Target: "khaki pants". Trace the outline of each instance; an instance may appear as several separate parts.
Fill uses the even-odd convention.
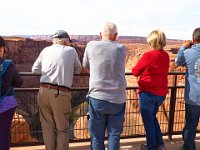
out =
[[[59,94],[56,98],[55,94],[57,93],[57,90],[40,87],[40,89],[38,95],[38,102],[40,114],[40,119],[43,131],[43,136],[46,149],[47,150],[68,150],[69,148],[69,114],[71,110],[71,104],[70,99],[71,101],[71,96],[70,92],[60,91],[59,90]]]

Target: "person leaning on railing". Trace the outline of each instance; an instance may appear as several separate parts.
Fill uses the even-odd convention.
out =
[[[70,38],[67,32],[62,30],[58,30],[53,36],[53,43],[51,46],[44,48],[33,65],[32,70],[33,73],[41,73],[40,83],[40,87],[38,95],[38,103],[40,114],[40,119],[43,131],[43,137],[45,144],[46,150],[68,150],[69,146],[69,116],[71,109],[71,96],[70,89],[72,85],[73,77],[74,74],[79,74],[82,69],[76,50],[70,46]]]
[[[133,66],[132,72],[134,76],[140,76],[138,83],[139,87],[140,105],[140,109],[143,122],[146,133],[146,139],[147,145],[143,144],[141,146],[141,150],[165,150],[165,148],[160,127],[156,115],[160,106],[164,101],[166,97],[168,90],[168,79],[167,79],[169,67],[169,60],[170,62],[169,56],[165,50],[163,49],[166,45],[166,38],[163,32],[159,30],[155,30],[150,33],[147,38],[148,45],[150,46],[151,50],[143,54],[141,58],[134,68]]]
[[[185,126],[183,130],[183,137],[184,143],[182,147],[183,150],[194,150],[196,149],[195,142],[196,131],[199,120],[200,114],[200,27],[196,28],[193,32],[192,38],[192,42],[188,40],[183,42],[183,46],[181,46],[178,52],[176,57],[175,62],[178,66],[185,66],[186,68],[186,75],[185,96],[185,120],[186,118]]]
[[[5,48],[6,44],[4,39],[0,36],[0,82],[0,150],[8,150],[10,149],[11,129],[11,125],[15,110],[18,104],[15,96],[14,95],[14,91],[13,87],[17,87],[21,86],[23,82],[15,66],[12,61],[4,59],[3,57],[5,52]]]
[[[125,46],[116,42],[117,32],[117,26],[113,23],[106,23],[103,27],[100,34],[101,41],[91,41],[87,44],[84,55],[83,62],[83,66],[90,70],[89,89],[88,95],[89,99],[89,128],[91,140],[91,150],[104,150],[105,148],[104,142],[106,129],[108,134],[108,150],[120,150],[120,135],[123,130],[123,126],[125,109],[126,95],[125,91],[126,87],[125,72],[125,63],[126,51]]]

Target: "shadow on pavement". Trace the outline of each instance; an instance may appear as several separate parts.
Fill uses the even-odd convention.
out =
[[[120,144],[121,142],[120,150],[140,150],[140,145],[145,143],[145,138],[133,138],[131,139],[121,139]],[[183,143],[182,139],[180,135],[176,136],[173,136],[173,140],[168,140],[167,137],[164,137],[165,147],[166,145],[167,150],[179,150]],[[69,150],[90,150],[90,142],[80,142],[76,143],[70,143],[70,147]],[[35,146],[19,147],[13,147],[9,150],[45,150],[45,146],[43,145],[39,146]],[[199,133],[196,139],[196,149],[200,149],[200,135]],[[105,144],[107,148],[107,141],[105,141]]]

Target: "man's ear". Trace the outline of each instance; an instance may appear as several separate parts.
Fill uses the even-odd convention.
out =
[[[195,44],[200,43],[198,41],[193,38],[192,39],[192,43]]]
[[[63,43],[66,47],[66,41],[65,41]]]
[[[116,40],[118,34],[117,32],[114,36],[115,40]]]
[[[102,33],[100,31],[100,38],[102,41]]]
[[[64,40],[64,45],[67,46],[71,45],[70,44],[69,42],[65,41]]]

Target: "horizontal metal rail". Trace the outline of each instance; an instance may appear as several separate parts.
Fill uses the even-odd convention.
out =
[[[15,88],[17,98],[19,102],[19,105],[16,111],[16,114],[13,120],[12,129],[11,142],[13,146],[26,145],[35,145],[43,143],[42,130],[41,125],[39,119],[38,107],[37,102],[37,94],[39,87],[35,88],[27,87],[29,88]],[[171,80],[173,80],[172,84],[168,86],[169,91],[166,97],[164,104],[160,108],[158,114],[158,120],[160,124],[163,135],[168,135],[170,140],[172,137],[172,135],[181,134],[184,124],[184,116],[185,112],[184,103],[184,85],[176,83],[179,76],[184,76],[185,72],[169,72],[168,76],[172,76]],[[70,142],[86,141],[90,140],[89,131],[87,125],[88,105],[87,100],[85,97],[88,91],[88,87],[73,87],[71,93],[72,91],[72,112],[70,115]],[[138,86],[129,86],[126,88],[127,102],[125,115],[124,130],[120,138],[130,138],[145,137],[145,131],[143,127],[142,119],[140,114],[139,105]],[[39,74],[34,74],[30,72],[20,72],[20,75],[25,77],[29,76],[38,77],[41,75]],[[81,74],[79,75],[75,75],[75,77],[84,78],[85,76],[89,76],[89,74]],[[125,74],[127,78],[127,76],[133,76],[131,72]],[[198,131],[200,129],[198,126]]]

